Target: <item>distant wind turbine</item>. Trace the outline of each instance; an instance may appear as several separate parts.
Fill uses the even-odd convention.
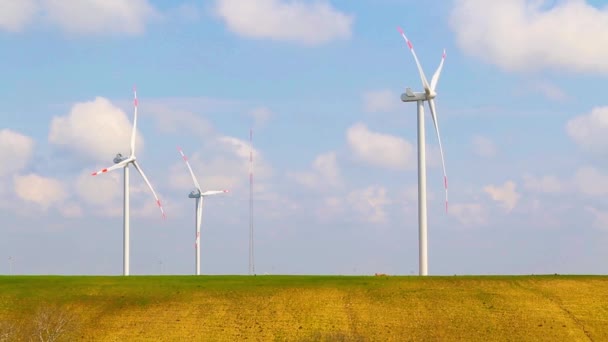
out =
[[[11,256],[8,257],[9,269],[9,275],[12,275],[13,271],[13,264],[15,260],[13,260],[15,259]]]
[[[408,39],[401,28],[398,26],[398,30],[407,44],[413,56],[419,72],[422,83],[424,88],[424,92],[414,92],[408,87],[405,93],[401,95],[402,102],[417,102],[417,120],[418,125],[417,129],[418,137],[418,180],[419,224],[419,273],[424,276],[428,275],[427,236],[426,178],[426,162],[425,139],[424,112],[424,101],[428,102],[439,144],[444,177],[445,197],[445,210],[448,211],[448,185],[444,157],[439,130],[435,107],[434,99],[437,94],[435,91],[440,75],[446,55],[444,48],[443,52],[442,59],[429,84],[417,57],[412,44]]]
[[[157,195],[145,174],[137,162],[135,154],[135,142],[137,121],[138,103],[136,88],[134,86],[134,117],[131,137],[130,142],[130,155],[126,157],[119,153],[115,156],[114,160],[115,165],[92,173],[93,176],[117,169],[122,168],[124,169],[124,201],[123,224],[123,275],[128,276],[129,274],[129,258],[130,254],[129,250],[130,236],[129,217],[130,219],[129,196],[129,164],[132,164],[141,176],[151,191],[161,212],[163,219],[166,217],[160,201]]]
[[[253,195],[254,191],[253,166],[253,128],[250,128],[250,136],[249,171],[249,188],[250,193],[249,204],[249,274],[255,274],[254,244],[254,223],[253,219],[254,211],[254,202]]]
[[[196,275],[200,275],[200,229],[202,218],[202,213],[203,203],[204,197],[213,195],[226,193],[230,191],[226,190],[217,190],[207,191],[203,192],[198,181],[197,180],[188,160],[181,148],[177,147],[179,152],[187,166],[193,180],[195,188],[187,197],[196,199],[195,204],[195,229],[196,235],[195,242],[195,261]]]

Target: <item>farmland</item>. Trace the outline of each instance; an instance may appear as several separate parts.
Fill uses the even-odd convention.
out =
[[[450,340],[473,341],[608,341],[608,276],[567,276],[547,275],[543,276],[455,276],[437,277],[365,276],[170,276],[0,276],[0,339],[18,340],[59,330],[60,340],[123,341],[127,340],[190,341],[227,341],[248,340],[271,341],[443,341]]]

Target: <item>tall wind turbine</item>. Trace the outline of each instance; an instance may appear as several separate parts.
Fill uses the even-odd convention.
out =
[[[196,234],[195,243],[195,259],[196,275],[200,275],[200,229],[202,218],[202,212],[204,197],[219,194],[227,193],[229,190],[215,190],[207,191],[203,192],[196,178],[188,160],[181,148],[178,147],[178,150],[186,164],[193,180],[195,188],[187,197],[195,199],[195,230]]]
[[[109,168],[105,168],[91,174],[94,176],[117,169],[122,168],[124,169],[124,196],[123,229],[123,275],[128,276],[129,274],[129,258],[130,254],[129,250],[130,242],[130,231],[129,220],[130,216],[129,199],[129,164],[132,164],[139,173],[151,191],[161,212],[163,219],[165,218],[165,214],[163,208],[159,199],[148,179],[136,160],[135,151],[135,144],[138,108],[138,102],[136,89],[134,86],[134,115],[132,131],[130,142],[130,155],[126,157],[119,153],[116,156],[113,160],[115,164]]]
[[[442,59],[429,84],[417,57],[412,44],[399,26],[398,29],[408,46],[413,56],[418,69],[424,90],[424,92],[413,92],[409,87],[401,97],[402,102],[417,102],[418,165],[418,170],[419,234],[419,274],[424,276],[428,275],[427,233],[426,180],[426,162],[425,139],[424,110],[424,101],[428,102],[439,144],[443,170],[445,193],[445,210],[448,211],[448,185],[444,157],[439,130],[434,99],[437,94],[435,91],[440,75],[446,55],[444,48],[443,52]]]

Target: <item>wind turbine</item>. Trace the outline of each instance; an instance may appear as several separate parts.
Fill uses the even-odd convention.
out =
[[[180,147],[177,148],[179,152],[186,164],[193,180],[195,188],[188,196],[190,198],[194,198],[195,200],[195,247],[195,267],[196,275],[200,275],[200,229],[202,218],[202,212],[204,197],[214,195],[221,194],[229,192],[228,190],[215,190],[207,191],[203,192],[195,176],[193,171],[187,158]]]
[[[10,256],[8,257],[9,269],[9,275],[12,275],[13,271],[12,273],[13,268],[13,264],[15,260],[12,256]]]
[[[135,151],[135,143],[137,119],[138,107],[138,102],[136,89],[134,86],[134,117],[131,137],[130,142],[130,155],[126,157],[119,153],[116,156],[113,160],[116,165],[91,173],[94,176],[117,169],[122,168],[124,169],[124,201],[123,224],[123,275],[128,276],[129,274],[129,258],[130,254],[129,250],[130,236],[129,217],[130,219],[129,202],[129,164],[132,164],[139,173],[151,191],[161,212],[163,219],[166,217],[163,208],[159,199],[148,179],[136,160]]]
[[[426,162],[425,139],[424,110],[424,101],[428,102],[439,144],[444,177],[445,197],[445,210],[448,211],[448,185],[444,157],[439,130],[434,99],[437,94],[435,91],[440,75],[446,55],[445,48],[443,51],[442,59],[429,84],[417,57],[412,44],[399,26],[398,30],[407,44],[413,56],[418,69],[424,90],[424,92],[413,92],[409,87],[401,97],[402,102],[417,102],[417,123],[418,145],[418,168],[419,236],[419,274],[424,276],[428,275],[427,236],[426,178]]]

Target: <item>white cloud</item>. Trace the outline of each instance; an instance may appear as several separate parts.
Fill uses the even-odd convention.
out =
[[[578,169],[574,177],[574,183],[580,193],[591,196],[602,196],[608,194],[608,176],[600,172],[596,169],[590,166],[584,166]]]
[[[250,111],[248,114],[254,121],[254,126],[258,127],[263,125],[271,118],[273,114],[272,113],[268,108],[264,107],[257,107]]]
[[[82,0],[76,1],[54,0],[43,0],[43,7],[49,20],[62,28],[65,32],[84,34],[94,34],[123,33],[133,35],[140,34],[144,31],[147,20],[158,15],[157,11],[154,8],[147,0]]]
[[[312,171],[306,172],[296,172],[288,174],[288,177],[303,185],[311,188],[320,189],[331,187],[336,187],[342,185],[342,181],[340,168],[337,162],[337,155],[334,151],[318,155],[312,163]]]
[[[592,214],[594,218],[593,223],[593,227],[598,229],[607,230],[608,230],[608,212],[602,211],[594,207],[588,206],[584,208],[588,212]]]
[[[370,186],[365,188],[351,191],[347,196],[346,201],[356,213],[358,213],[360,218],[365,221],[372,223],[386,223],[388,219],[385,207],[393,202],[388,196],[386,188],[379,186]]]
[[[588,151],[601,152],[608,150],[608,107],[594,107],[590,113],[578,116],[568,121],[566,125],[566,130],[571,139],[580,146]]]
[[[0,29],[13,32],[21,31],[25,26],[31,22],[38,9],[36,0],[0,0]]]
[[[19,198],[25,201],[34,203],[40,206],[43,210],[47,210],[51,206],[55,204],[61,204],[67,199],[68,195],[64,185],[58,180],[41,176],[31,173],[24,176],[14,176],[14,188],[15,192]]]
[[[208,190],[216,190],[227,189],[235,193],[237,188],[242,188],[248,180],[250,146],[249,142],[231,136],[219,136],[211,142],[205,145],[201,151],[189,152],[184,146],[184,151],[202,188]],[[253,170],[256,190],[264,190],[265,182],[274,172],[272,168],[266,161],[260,151],[253,148]],[[170,167],[170,183],[174,188],[185,191],[193,189],[193,182],[184,162],[179,160]]]
[[[584,0],[576,0],[552,2],[549,9],[547,1],[539,0],[530,1],[526,0],[457,0],[451,14],[450,25],[455,32],[458,44],[466,53],[510,71],[517,70],[530,70],[546,68],[594,73],[608,73],[608,6],[600,9],[594,7]]]
[[[122,187],[122,182],[123,174],[122,169],[121,169],[96,176],[92,176],[90,170],[84,170],[76,177],[75,188],[76,194],[80,197],[82,201],[96,207],[103,207],[110,206],[116,208],[120,208],[121,204]]]
[[[319,219],[323,221],[328,221],[336,217],[343,217],[345,210],[345,202],[343,198],[338,196],[331,196],[323,199],[320,204],[317,208],[316,212]]]
[[[369,91],[363,94],[363,103],[365,111],[370,112],[390,112],[395,111],[400,103],[400,98],[398,94],[388,89],[383,90]]]
[[[246,173],[249,168],[249,158],[251,153],[253,160],[253,171],[257,178],[265,178],[271,176],[273,172],[272,168],[266,162],[260,151],[258,149],[252,148],[248,141],[233,137],[227,136],[221,136],[217,140],[224,151],[231,153],[240,162],[241,166],[240,170]]]
[[[201,18],[203,14],[201,9],[196,5],[192,3],[182,3],[176,7],[169,10],[168,16],[170,16],[182,20],[195,21]]]
[[[140,104],[141,109],[148,115],[155,118],[159,130],[173,133],[178,132],[182,134],[189,131],[195,135],[208,135],[213,133],[213,125],[199,112],[214,112],[234,107],[234,103],[227,101],[218,100],[207,98],[166,98],[164,99],[152,99]]]
[[[325,180],[328,184],[333,185],[337,185],[341,184],[341,178],[340,169],[337,162],[336,152],[329,152],[324,154],[320,155],[315,159],[313,163],[313,167]]]
[[[66,217],[67,218],[73,218],[82,217],[84,213],[83,210],[79,204],[73,202],[69,202],[60,206],[58,209],[62,216]]]
[[[486,137],[480,136],[474,136],[472,142],[474,151],[478,156],[486,158],[490,158],[496,156],[497,152],[497,148],[493,141]]]
[[[146,22],[150,19],[160,16],[156,9],[146,0],[132,0],[128,1],[118,0],[81,0],[77,1],[55,0],[0,0],[0,29],[16,32],[22,30],[32,22],[46,21],[58,26],[66,32],[81,34],[97,34],[120,33],[133,35],[140,34],[145,30]]]
[[[324,0],[317,0],[306,2],[299,0],[259,0],[253,1],[231,0],[217,0],[216,14],[223,19],[230,30],[242,36],[252,38],[265,38],[269,39],[300,42],[309,45],[315,45],[325,43],[332,40],[350,38],[354,17],[343,13],[333,8],[329,2]]]
[[[526,174],[523,176],[524,182],[524,188],[531,191],[535,192],[546,193],[558,193],[563,191],[565,186],[557,177],[552,175],[548,175],[540,177],[536,177],[532,175]]]
[[[500,202],[506,211],[509,212],[513,210],[517,204],[520,196],[516,191],[516,186],[515,182],[511,181],[507,181],[501,186],[497,186],[489,185],[483,188],[483,191],[489,195],[494,201]]]
[[[29,137],[8,129],[2,129],[0,132],[0,177],[12,174],[23,169],[31,158],[35,142]]]
[[[363,123],[358,123],[347,129],[347,141],[351,150],[359,160],[373,165],[391,169],[401,170],[414,168],[416,164],[416,157],[413,145],[404,139],[395,136],[373,132],[368,129]]]
[[[86,159],[106,162],[104,166],[110,166],[115,153],[129,154],[130,139],[132,127],[131,123],[124,112],[102,97],[97,97],[94,101],[75,104],[68,115],[53,118],[50,128],[49,137],[49,142],[75,152]],[[136,150],[141,151],[143,144],[143,140],[139,132],[136,136]],[[142,115],[138,115],[139,122]]]
[[[544,96],[548,99],[560,102],[567,100],[569,97],[561,88],[554,84],[546,81],[537,81],[530,84],[530,90],[531,90]]]
[[[456,203],[450,205],[449,214],[455,217],[462,225],[467,226],[478,226],[484,224],[487,220],[485,212],[481,204],[479,203]]]

